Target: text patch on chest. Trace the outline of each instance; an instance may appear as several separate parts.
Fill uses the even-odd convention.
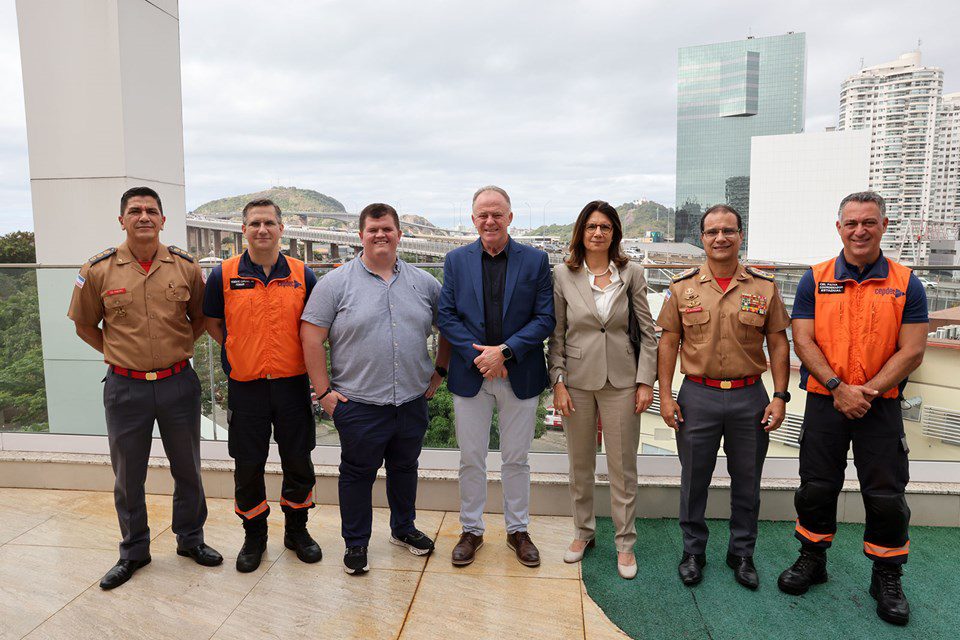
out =
[[[253,280],[242,278],[230,278],[230,289],[232,290],[249,289],[254,289],[257,283]]]
[[[818,282],[818,294],[842,294],[844,291],[844,283],[840,282]]]

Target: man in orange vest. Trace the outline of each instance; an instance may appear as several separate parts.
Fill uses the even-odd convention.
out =
[[[837,226],[844,248],[838,257],[813,266],[800,280],[795,300],[792,329],[796,353],[802,361],[801,384],[808,392],[800,441],[800,486],[794,498],[798,514],[795,533],[802,545],[798,560],[779,577],[778,587],[793,596],[805,593],[812,585],[827,582],[826,555],[836,532],[836,510],[851,440],[866,513],[864,552],[874,563],[869,593],[877,602],[877,616],[890,623],[904,625],[909,621],[909,605],[901,586],[902,565],[906,562],[909,548],[908,528],[910,513],[904,493],[908,480],[908,448],[898,399],[908,376],[922,362],[928,329],[926,298],[922,284],[910,269],[884,257],[879,244],[888,224],[883,198],[872,191],[850,194],[841,201]]]
[[[228,379],[228,449],[235,462],[235,510],[243,522],[246,538],[235,565],[239,572],[256,571],[266,549],[268,507],[263,469],[268,458],[271,429],[279,450],[283,473],[280,504],[286,520],[284,543],[303,562],[312,563],[321,560],[321,549],[306,530],[308,510],[313,507],[314,468],[310,455],[317,441],[309,386],[299,334],[299,319],[306,301],[317,280],[315,274],[299,260],[280,254],[280,240],[283,229],[280,208],[269,199],[254,200],[244,207],[242,229],[249,248],[241,255],[230,258],[214,269],[207,280],[204,304],[208,333],[223,346],[221,357]]]

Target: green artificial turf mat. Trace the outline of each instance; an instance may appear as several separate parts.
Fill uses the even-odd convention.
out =
[[[813,587],[805,596],[790,596],[779,591],[776,584],[779,574],[796,560],[800,544],[793,536],[793,522],[761,522],[754,560],[760,577],[760,588],[754,592],[739,586],[725,562],[728,538],[728,521],[709,520],[710,534],[703,582],[693,588],[683,587],[676,570],[682,553],[682,536],[676,519],[637,519],[637,578],[628,582],[617,575],[613,525],[609,518],[597,518],[597,547],[588,550],[582,564],[583,581],[591,598],[600,606],[611,621],[632,637],[640,639],[707,638],[713,640],[767,638],[779,640],[804,639],[828,640],[868,638],[872,640],[918,638],[932,640],[960,638],[960,528],[911,526],[911,556],[904,568],[903,587],[912,608],[908,627],[893,626],[876,617],[874,600],[868,593],[872,564],[862,553],[863,524],[841,524],[828,557],[829,582]]]

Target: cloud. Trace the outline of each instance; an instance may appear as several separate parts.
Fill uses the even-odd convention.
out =
[[[628,1],[457,2],[434,0],[415,2],[296,2],[289,0],[262,3],[210,0],[180,3],[185,154],[188,209],[215,198],[281,184],[318,189],[355,210],[372,201],[386,201],[445,225],[464,217],[474,188],[492,181],[510,190],[520,222],[570,221],[584,202],[598,198],[619,202],[645,197],[672,205],[674,197],[677,48],[683,46],[796,31],[807,32],[807,129],[815,131],[836,123],[840,81],[861,66],[890,60],[923,40],[924,62],[946,68],[946,91],[960,89],[960,45],[950,29],[960,16],[954,2],[926,2],[922,11],[905,11],[901,2],[814,2],[803,7],[765,2],[674,4]],[[13,2],[0,9],[0,88],[12,99],[0,107],[0,231],[22,226],[30,211],[26,149]]]

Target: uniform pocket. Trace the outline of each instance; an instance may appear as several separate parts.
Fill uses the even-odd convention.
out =
[[[166,300],[187,303],[191,298],[190,289],[186,285],[170,286],[165,291]]]
[[[747,341],[761,333],[765,324],[766,317],[762,315],[749,311],[738,311],[738,318],[740,325],[740,336],[742,340]]]
[[[102,297],[106,318],[107,316],[109,322],[125,322],[130,305],[132,305],[134,299],[132,293],[125,292],[117,294],[107,295]]]
[[[681,313],[684,333],[682,338],[687,339],[694,343],[701,343],[707,340],[709,332],[710,311],[703,310],[690,313]]]

